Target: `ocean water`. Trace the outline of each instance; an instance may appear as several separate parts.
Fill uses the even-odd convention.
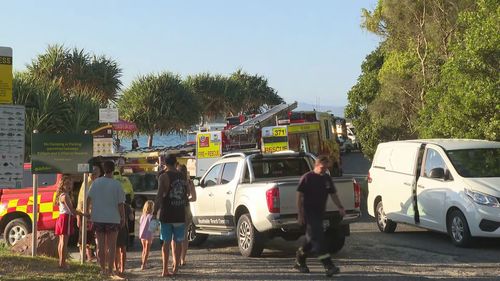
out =
[[[153,137],[153,146],[176,146],[185,143],[187,139],[186,135],[171,134],[165,135],[155,134]],[[139,135],[141,136],[136,136],[132,138],[124,137],[120,137],[121,145],[125,147],[125,149],[130,150],[131,148],[131,139],[136,138],[139,143],[139,147],[146,147],[148,140],[148,136],[144,135]]]

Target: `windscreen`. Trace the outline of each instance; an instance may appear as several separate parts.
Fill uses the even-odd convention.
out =
[[[459,174],[463,177],[477,178],[478,177],[500,177],[500,148],[493,148],[489,149],[477,149],[455,150],[451,150],[447,151],[448,157]]]
[[[311,166],[308,162],[306,158],[302,157],[296,157],[292,158],[272,158],[252,159],[252,166],[255,178],[257,179],[264,178],[287,177],[301,176],[307,172],[311,171]]]

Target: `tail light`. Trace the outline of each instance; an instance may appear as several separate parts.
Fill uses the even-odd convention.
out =
[[[368,173],[367,178],[367,182],[370,183],[372,182],[372,179],[369,172]]]
[[[279,213],[280,211],[280,199],[279,188],[276,186],[266,191],[266,196],[268,211],[271,213]]]
[[[361,198],[361,188],[359,183],[354,179],[353,180],[354,198],[354,202],[355,208],[360,208]]]

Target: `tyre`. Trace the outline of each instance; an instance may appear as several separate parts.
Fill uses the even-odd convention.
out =
[[[21,218],[18,218],[11,221],[6,225],[4,233],[4,238],[9,246],[13,245],[23,238],[32,231],[25,220]]]
[[[263,234],[257,231],[253,225],[249,214],[243,214],[238,221],[237,228],[237,232],[238,246],[241,254],[246,257],[259,257],[263,250],[264,242],[264,238]]]
[[[376,213],[375,211],[377,225],[380,231],[382,232],[389,233],[393,233],[397,227],[397,223],[393,222],[392,220],[388,219],[384,211],[383,205],[382,201],[379,201],[376,207]]]
[[[340,251],[343,247],[345,243],[345,235],[342,229],[336,228],[328,228],[325,232],[325,234],[326,246],[329,252],[329,253],[334,254]]]
[[[469,247],[472,243],[472,239],[466,218],[460,210],[453,210],[449,215],[447,221],[447,229],[453,244],[459,247]]]
[[[190,246],[199,246],[204,243],[207,239],[209,235],[207,234],[196,233],[196,228],[194,224],[192,223],[188,226],[187,231],[187,238]]]

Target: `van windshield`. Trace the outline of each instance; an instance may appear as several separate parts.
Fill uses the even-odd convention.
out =
[[[459,174],[463,177],[471,178],[482,177],[500,177],[500,148],[493,148],[489,149],[476,149],[454,150],[447,151],[447,154],[453,165]]]

